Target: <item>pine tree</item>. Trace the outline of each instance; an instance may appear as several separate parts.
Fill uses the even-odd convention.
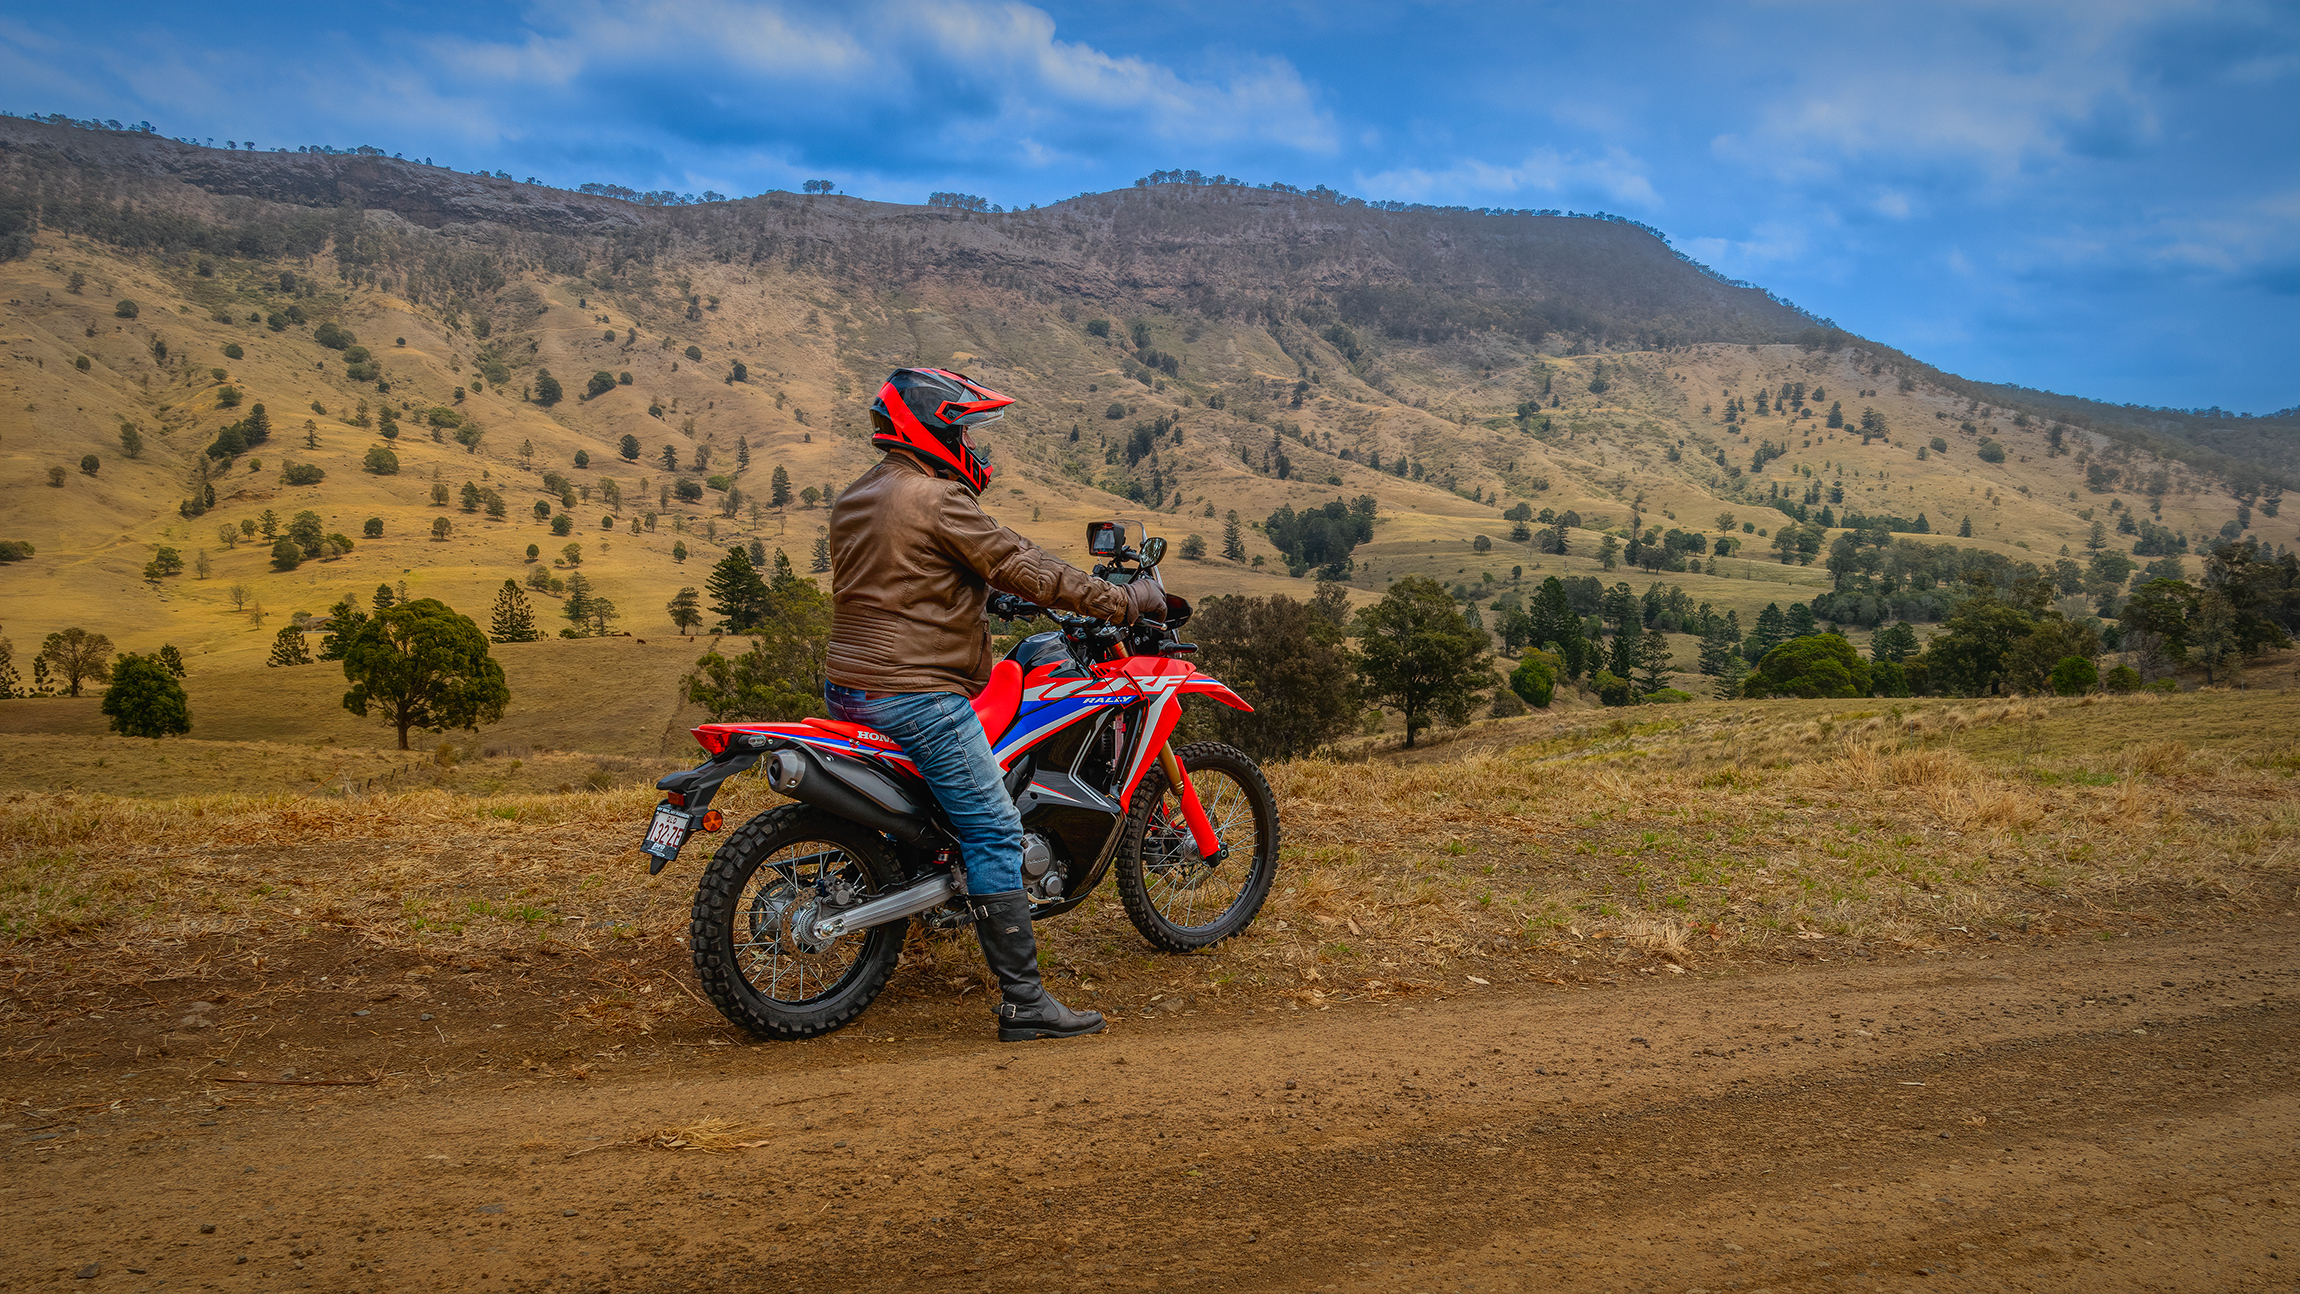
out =
[[[592,612],[592,585],[588,577],[578,571],[568,576],[562,614],[572,624],[573,632],[563,631],[563,636],[588,636]]]
[[[1973,530],[1970,515],[1965,515],[1962,520],[1958,530],[1958,537],[1969,538],[1973,537]]]
[[[329,611],[328,630],[322,637],[318,660],[341,660],[353,639],[369,618],[366,612],[359,609],[353,601],[346,599],[331,606]]]
[[[159,652],[157,658],[165,669],[174,677],[180,679],[186,676],[186,670],[181,653],[173,644],[162,646]]]
[[[495,643],[533,642],[543,637],[535,624],[532,608],[516,581],[506,578],[495,600],[489,637]]]
[[[1234,509],[1227,512],[1225,520],[1222,556],[1227,560],[1243,562],[1248,557],[1242,537],[1242,531],[1239,513]]]
[[[738,469],[747,469],[750,463],[750,453],[746,437],[739,434],[736,450]],[[778,480],[787,483],[787,476],[783,475],[783,471],[779,466],[776,470]]]
[[[1644,675],[1640,682],[1642,691],[1648,695],[1666,686],[1666,678],[1673,655],[1663,634],[1655,632],[1642,635],[1638,648],[1637,665]]]
[[[618,450],[621,457],[627,461],[636,462],[639,458],[642,452],[641,444],[634,435],[626,434],[620,438]]]
[[[810,568],[811,572],[822,573],[831,571],[831,560],[827,533],[819,532],[813,543]]]
[[[1640,641],[1645,635],[1636,615],[1632,615],[1625,619],[1613,638],[1608,666],[1610,672],[1623,679],[1632,678],[1639,661],[1641,646]]]
[[[312,663],[313,659],[300,628],[292,623],[282,627],[276,636],[274,645],[266,662],[267,666],[274,667],[303,665]]]
[[[1758,615],[1755,628],[1749,640],[1749,648],[1744,654],[1750,661],[1761,661],[1765,654],[1788,638],[1787,618],[1776,603],[1768,603],[1767,607]]]
[[[399,600],[396,596],[392,587],[389,583],[382,583],[377,586],[371,599],[372,606],[377,610],[385,610],[395,605]]]
[[[793,495],[791,479],[785,468],[778,464],[773,470],[770,485],[770,505],[778,509],[786,508],[792,500]]]
[[[1699,650],[1699,672],[1708,676],[1721,676],[1725,671],[1727,661],[1734,653],[1738,642],[1724,618],[1713,618],[1704,633]]]
[[[701,605],[697,590],[691,586],[681,588],[666,606],[676,628],[683,634],[689,633],[702,622]]]
[[[705,588],[711,612],[720,617],[719,629],[729,632],[739,632],[755,627],[763,621],[768,603],[768,588],[744,551],[738,547],[729,551],[706,578]]]

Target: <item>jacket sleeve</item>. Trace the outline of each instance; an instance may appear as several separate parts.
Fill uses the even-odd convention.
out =
[[[953,557],[982,577],[993,589],[1017,595],[1043,607],[1115,621],[1127,621],[1130,603],[1122,588],[1091,576],[1052,556],[1019,534],[992,521],[962,486],[951,484],[944,496],[938,528],[942,542]]]

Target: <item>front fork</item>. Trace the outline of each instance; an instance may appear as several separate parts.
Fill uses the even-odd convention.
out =
[[[1170,786],[1174,788],[1181,799],[1183,815],[1202,858],[1213,859],[1222,853],[1222,847],[1198,795],[1169,742],[1160,749],[1158,760]]]

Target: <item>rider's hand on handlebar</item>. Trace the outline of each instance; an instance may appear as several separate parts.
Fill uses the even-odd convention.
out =
[[[1164,620],[1167,607],[1167,598],[1161,582],[1154,570],[1139,574],[1132,582],[1122,587],[1128,599],[1127,623],[1132,624],[1145,619]]]

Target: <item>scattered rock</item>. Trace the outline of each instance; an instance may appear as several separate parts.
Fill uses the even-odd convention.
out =
[[[101,1271],[100,1263],[90,1263],[78,1270],[75,1274],[75,1278],[84,1280],[96,1278]]]

